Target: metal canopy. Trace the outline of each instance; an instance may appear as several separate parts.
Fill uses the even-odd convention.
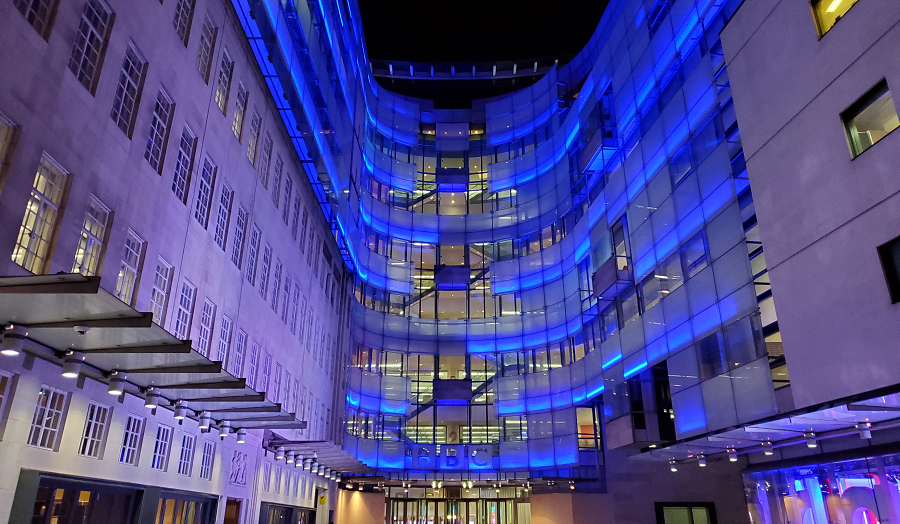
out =
[[[842,399],[826,404],[800,410],[695,438],[691,438],[657,449],[649,450],[634,457],[640,459],[663,459],[688,460],[703,455],[707,457],[718,454],[724,455],[730,452],[741,454],[761,452],[763,444],[772,443],[772,449],[794,446],[806,447],[807,438],[821,440],[858,435],[861,429],[873,432],[881,430],[900,427],[900,386]]]
[[[345,451],[338,445],[328,441],[299,441],[283,440],[274,435],[267,447],[273,450],[283,446],[286,451],[292,451],[296,454],[303,455],[304,459],[310,459],[315,455],[318,463],[337,471],[344,475],[349,474],[357,474],[372,473],[373,470]]]
[[[178,400],[187,401],[187,408],[197,414],[206,410],[219,423],[228,420],[234,429],[266,428],[271,429],[304,429],[307,422],[296,420],[294,414],[283,411],[281,405],[265,399],[265,395],[246,386],[245,379],[233,376],[223,368],[222,363],[213,361],[191,348],[191,342],[178,339],[153,322],[151,313],[137,311],[100,287],[100,278],[71,274],[17,277],[0,277],[0,322],[26,327],[28,332],[24,350],[37,357],[60,364],[68,352],[78,352],[84,355],[83,375],[106,382],[112,372],[124,373],[127,381],[126,392],[142,397],[151,388],[171,405]]]

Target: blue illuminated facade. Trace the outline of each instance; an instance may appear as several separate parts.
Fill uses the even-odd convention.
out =
[[[399,96],[381,88],[370,73],[357,6],[353,2],[233,0],[288,131],[298,151],[347,264],[356,274],[351,325],[351,361],[347,375],[344,450],[390,478],[451,474],[461,478],[602,477],[601,427],[608,429],[608,446],[639,448],[698,435],[777,414],[775,389],[787,383],[778,376],[780,339],[718,33],[740,0],[611,0],[591,41],[577,57],[526,88],[458,110],[434,109],[432,102]]]

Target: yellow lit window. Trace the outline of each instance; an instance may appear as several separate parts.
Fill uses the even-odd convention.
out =
[[[828,32],[834,25],[858,0],[813,0],[812,6],[818,29],[820,36]]]

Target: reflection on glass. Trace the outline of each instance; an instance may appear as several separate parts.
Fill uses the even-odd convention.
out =
[[[900,125],[894,104],[886,82],[882,81],[842,114],[853,155],[856,156],[862,153]]]
[[[834,25],[858,0],[817,0],[813,2],[813,9],[820,36],[828,32]]]

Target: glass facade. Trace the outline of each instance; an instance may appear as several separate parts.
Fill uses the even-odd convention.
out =
[[[719,33],[740,2],[733,0],[660,1],[620,0],[611,2],[590,42],[577,57],[526,88],[458,110],[435,109],[430,101],[397,96],[379,87],[368,67],[355,5],[321,2],[307,9],[294,2],[252,1],[249,37],[273,62],[262,64],[277,100],[287,100],[282,116],[309,160],[309,175],[346,261],[355,271],[351,324],[352,342],[343,445],[350,454],[385,475],[401,476],[403,471],[452,472],[483,478],[544,475],[594,478],[602,476],[601,423],[616,423],[632,436],[609,445],[640,445],[685,438],[776,414],[775,389],[788,384],[766,264],[757,226]],[[329,90],[314,78],[325,71],[333,81]]]
[[[831,522],[845,524],[874,524],[878,522],[894,522],[900,514],[900,455],[892,454],[866,458],[793,467],[744,474],[744,484],[751,524],[784,524],[791,522],[802,524],[823,524]]]

